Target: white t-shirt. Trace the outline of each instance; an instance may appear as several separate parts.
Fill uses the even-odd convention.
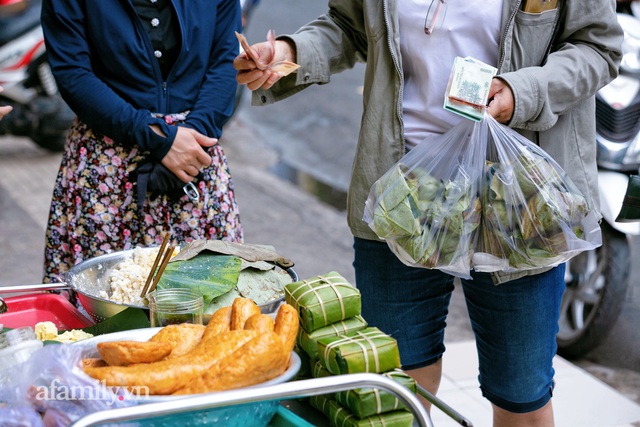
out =
[[[446,0],[446,11],[442,9],[435,30],[428,36],[424,31],[425,19],[432,0],[398,0],[401,51],[404,74],[403,113],[407,148],[411,148],[418,144],[429,134],[439,134],[445,132],[464,118],[443,109],[444,95],[455,56],[465,57],[469,56],[491,65],[497,66],[502,6],[502,0],[487,0],[480,2],[468,0]],[[438,0],[433,0],[433,8]]]

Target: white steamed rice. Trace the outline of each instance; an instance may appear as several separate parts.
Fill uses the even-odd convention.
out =
[[[111,269],[109,280],[110,288],[110,292],[102,291],[99,297],[118,303],[142,306],[144,303],[140,295],[148,277],[156,257],[160,248],[135,248],[131,257],[119,263]]]

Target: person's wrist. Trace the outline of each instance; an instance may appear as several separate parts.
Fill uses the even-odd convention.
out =
[[[278,47],[276,49],[284,53],[284,59],[295,63],[297,59],[296,45],[291,39],[287,38],[281,38],[283,39],[278,39],[276,43],[277,43]]]

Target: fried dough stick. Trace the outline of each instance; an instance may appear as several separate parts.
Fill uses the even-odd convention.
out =
[[[232,306],[227,306],[219,309],[213,314],[203,333],[202,340],[205,341],[218,334],[229,331],[231,322],[232,312]]]
[[[162,395],[171,394],[184,387],[195,379],[201,376],[227,356],[231,355],[243,345],[258,335],[259,331],[237,330],[216,335],[215,339],[203,340],[191,351],[184,355],[179,357],[146,364],[140,364],[123,367],[116,366],[100,367],[95,368],[89,367],[85,368],[86,373],[97,380],[104,381],[105,385],[134,388],[135,387],[147,387],[147,392],[152,395]]]
[[[232,354],[223,359],[204,374],[176,392],[175,394],[188,394],[227,390],[258,384],[281,375],[287,368],[290,356],[295,345],[299,328],[299,317],[296,309],[288,304],[284,304],[279,307],[275,322],[270,316],[258,313],[253,315],[243,322],[245,330],[257,330],[260,334],[245,344]],[[242,307],[246,308],[250,305],[242,302]]]
[[[232,307],[232,313],[230,327],[231,330],[237,330],[244,329],[245,322],[251,317],[256,314],[260,314],[260,309],[251,299],[239,297],[233,300]]]
[[[244,325],[244,329],[251,330],[256,330],[262,332],[274,332],[274,320],[270,316],[266,314],[259,313],[252,316],[246,321]]]
[[[233,389],[257,384],[274,378],[282,374],[286,369],[289,355],[285,353],[281,338],[272,331],[261,332],[243,345],[233,353],[226,356],[213,365],[200,376],[195,378],[186,385],[175,392],[175,394],[190,394]]]
[[[170,345],[172,349],[170,353],[166,358],[169,359],[178,357],[183,355],[194,349],[202,339],[205,328],[205,326],[198,324],[183,323],[181,324],[172,324],[164,327],[149,340],[149,342],[158,343],[166,343]]]
[[[276,316],[274,330],[277,335],[282,339],[285,351],[289,354],[294,349],[296,342],[299,329],[299,316],[297,310],[291,305],[285,303],[280,306]]]
[[[160,342],[120,341],[113,341],[111,342],[101,342],[97,344],[97,350],[103,360],[110,366],[127,366],[131,364],[156,362],[168,356],[172,351],[172,346],[166,342]]]

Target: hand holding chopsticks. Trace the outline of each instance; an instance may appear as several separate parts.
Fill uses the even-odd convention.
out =
[[[165,250],[169,241],[169,233],[166,233],[150,272],[140,296],[144,297],[156,288],[157,284],[174,252],[176,246],[170,245],[166,251]]]

